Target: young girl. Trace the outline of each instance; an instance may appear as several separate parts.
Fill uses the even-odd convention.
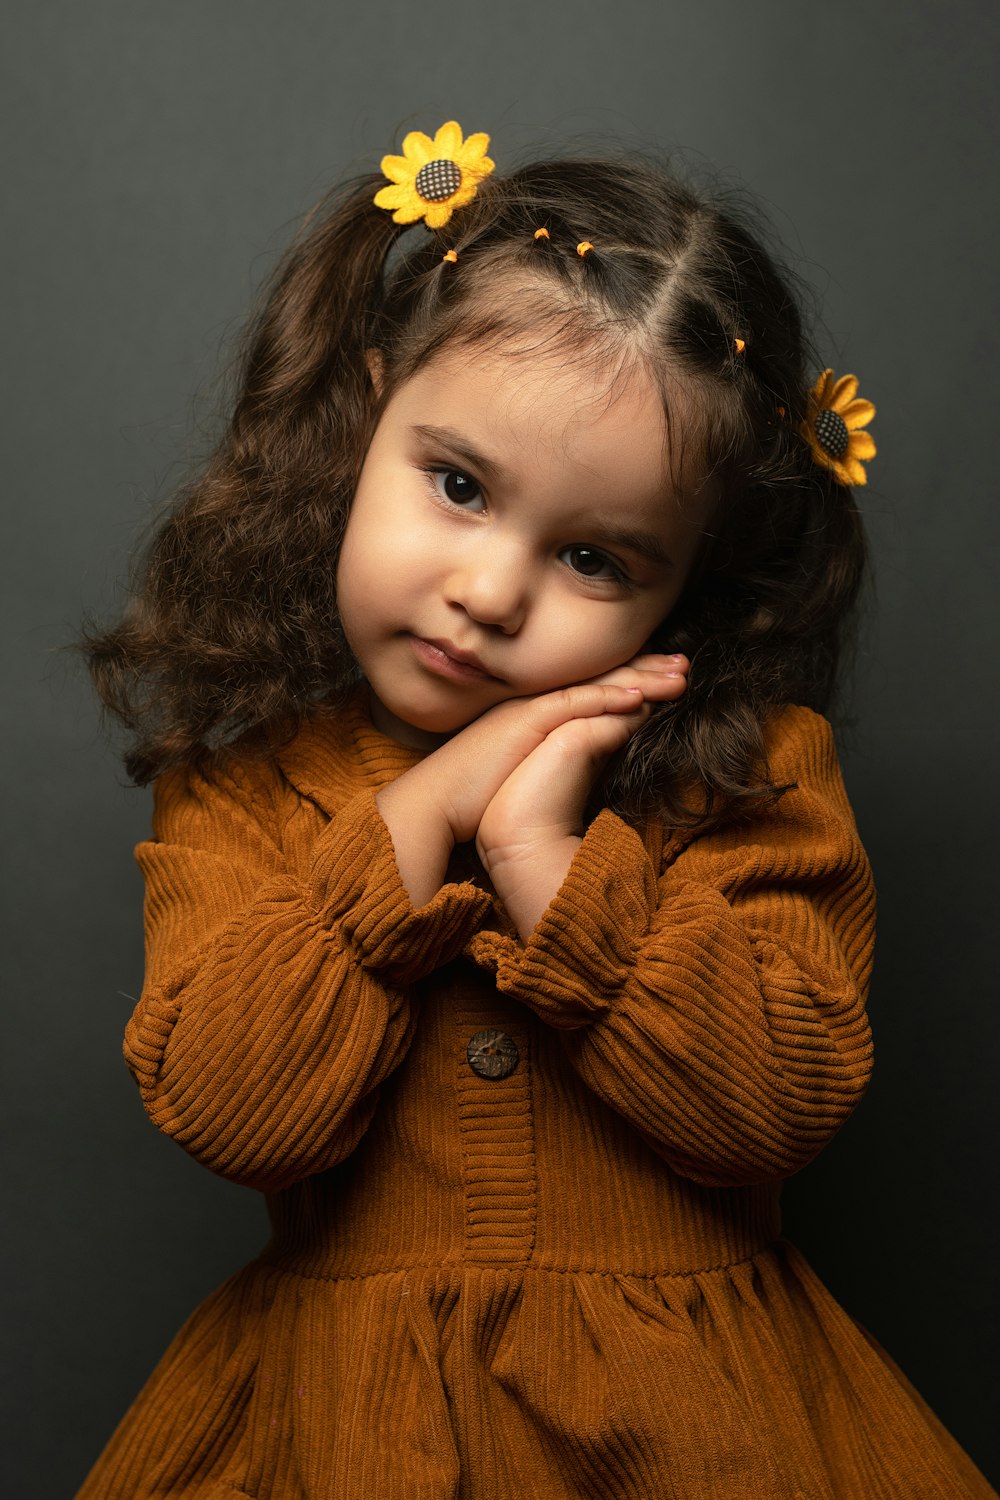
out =
[[[780,1228],[779,1188],[835,1135],[865,1092],[873,1062],[865,1005],[873,946],[873,889],[825,717],[864,557],[853,492],[874,449],[854,377],[811,379],[790,285],[747,228],[652,165],[632,160],[545,161],[502,177],[485,154],[489,142],[450,123],[382,162],[391,184],[353,183],[309,227],[278,272],[248,345],[234,417],[219,450],[159,531],[123,622],[87,643],[101,696],[135,732],[126,768],[155,791],[153,838],[136,849],[147,884],[145,986],[126,1035],[125,1054],[151,1119],[213,1172],[266,1193],[274,1235],[262,1254],[209,1297],[181,1330],[83,1486],[82,1497],[247,1496],[259,1500],[569,1500],[824,1500],[993,1496],[990,1486],[874,1339],[837,1304]]]

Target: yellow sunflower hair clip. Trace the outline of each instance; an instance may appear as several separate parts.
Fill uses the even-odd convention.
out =
[[[393,222],[410,225],[423,217],[428,228],[434,230],[443,228],[455,210],[469,203],[477,192],[480,182],[494,170],[494,162],[485,155],[489,145],[489,136],[478,132],[465,139],[458,123],[450,120],[437,130],[433,139],[421,132],[408,132],[402,143],[403,156],[387,155],[381,160],[381,170],[391,183],[374,195],[375,206],[393,211]]]
[[[867,476],[862,460],[869,460],[876,455],[876,446],[870,434],[863,430],[874,417],[876,409],[870,401],[856,397],[858,381],[854,375],[845,375],[835,381],[833,369],[825,369],[810,393],[808,414],[802,425],[802,431],[809,444],[814,461],[832,471],[842,485],[865,485]]]

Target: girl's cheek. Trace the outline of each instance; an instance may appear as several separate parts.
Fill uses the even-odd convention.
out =
[[[541,631],[533,663],[539,678],[556,688],[587,680],[613,669],[637,654],[644,642],[633,645],[634,632],[608,631],[606,617],[597,622],[587,621],[588,627]]]

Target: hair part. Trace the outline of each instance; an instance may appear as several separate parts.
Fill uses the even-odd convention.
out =
[[[266,754],[294,735],[307,713],[334,712],[360,676],[337,619],[335,566],[360,470],[381,412],[396,390],[445,348],[472,346],[592,360],[596,351],[621,378],[640,361],[660,384],[673,464],[689,484],[712,483],[719,502],[679,601],[649,645],[691,657],[687,691],[677,703],[657,705],[606,776],[600,796],[626,817],[656,809],[672,826],[698,828],[740,816],[781,791],[768,780],[763,729],[772,712],[790,701],[828,712],[867,561],[862,524],[850,490],[813,463],[799,428],[807,407],[806,343],[792,282],[754,232],[716,200],[645,160],[611,158],[539,162],[483,182],[476,199],[436,235],[399,226],[371,200],[382,179],[370,175],[347,185],[310,218],[273,277],[246,338],[235,410],[218,449],[182,493],[137,563],[124,616],[110,630],[84,629],[81,641],[101,701],[134,736],[123,760],[131,780],[143,785],[170,765],[203,759],[235,741]]]

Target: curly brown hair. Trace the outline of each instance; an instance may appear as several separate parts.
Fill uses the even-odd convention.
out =
[[[639,354],[660,381],[669,422],[672,391],[682,387],[697,420],[684,433],[722,498],[680,599],[649,647],[685,652],[692,662],[687,691],[678,703],[656,707],[607,775],[601,797],[626,816],[657,809],[672,826],[704,827],[742,814],[779,790],[768,781],[763,728],[775,709],[792,701],[828,713],[866,567],[865,539],[852,493],[813,461],[798,427],[807,412],[807,352],[798,297],[747,213],[735,214],[720,194],[696,190],[650,160],[605,158],[542,161],[487,180],[444,233],[400,227],[371,201],[382,179],[369,175],[345,185],[312,215],[273,277],[247,335],[235,410],[217,449],[159,526],[137,566],[122,620],[107,630],[85,625],[80,641],[101,701],[134,735],[123,761],[131,780],[144,785],[170,765],[203,759],[237,740],[249,753],[270,753],[294,734],[307,714],[335,712],[360,675],[338,623],[335,578],[339,546],[362,464],[380,415],[395,390],[446,345],[499,342],[527,330],[558,347],[605,345]],[[369,373],[373,350],[383,370],[377,390]],[[581,257],[574,247],[586,238],[595,248]],[[442,259],[446,246],[458,250],[457,264]]]

